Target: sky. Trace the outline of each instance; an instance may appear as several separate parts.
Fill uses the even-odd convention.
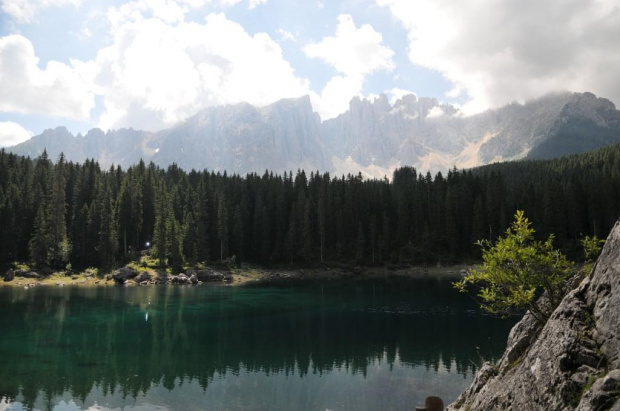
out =
[[[95,126],[104,130],[128,127],[153,131],[168,128],[207,107],[245,102],[262,107],[280,99],[310,95],[314,110],[325,120],[346,111],[352,96],[371,99],[384,92],[392,101],[407,93],[431,97],[458,106],[465,116],[513,102],[522,102],[556,91],[590,91],[615,103],[620,103],[620,0],[307,0],[0,0],[0,146],[14,145],[49,128],[64,125],[73,133],[84,133]]]

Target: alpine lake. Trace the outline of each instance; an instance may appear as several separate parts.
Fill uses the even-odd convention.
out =
[[[501,357],[513,320],[502,320],[485,315],[468,296],[460,294],[451,286],[454,279],[426,277],[313,282],[309,280],[262,285],[227,286],[217,285],[183,286],[80,287],[74,286],[0,287],[0,410],[335,410],[412,410],[424,403],[425,396],[440,396],[447,406],[468,386],[483,360],[492,361]]]

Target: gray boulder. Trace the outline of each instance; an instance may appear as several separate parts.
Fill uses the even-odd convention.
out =
[[[169,277],[169,282],[172,284],[191,284],[190,278],[188,277],[184,274],[180,274],[178,275],[173,275]]]
[[[4,281],[7,282],[9,282],[13,280],[15,276],[14,270],[10,269],[5,273],[4,277]]]
[[[19,269],[21,270],[15,270],[13,274],[17,277],[28,278],[41,279],[42,277],[43,276],[38,273],[33,271]]]
[[[140,272],[134,279],[134,280],[136,283],[140,283],[151,280],[151,276],[148,272],[144,271],[142,272]]]
[[[113,273],[112,277],[115,282],[119,284],[123,284],[128,280],[136,277],[138,274],[136,271],[126,266],[117,270]]]
[[[447,410],[526,410],[533,409],[556,410],[573,409],[577,410],[620,409],[620,331],[620,220],[610,234],[593,272],[575,289],[568,293],[543,327],[538,326],[528,313],[512,330],[508,339],[507,350],[497,365],[483,365],[470,387]]]
[[[203,270],[189,270],[185,273],[189,277],[195,275],[199,281],[206,282],[217,282],[224,281],[225,277],[223,273],[207,268]]]

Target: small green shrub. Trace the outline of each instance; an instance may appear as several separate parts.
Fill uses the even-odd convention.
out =
[[[534,240],[535,231],[522,211],[516,211],[514,222],[502,237],[493,244],[485,239],[476,243],[482,248],[483,264],[472,269],[470,274],[453,285],[461,292],[467,292],[470,286],[480,286],[477,296],[482,309],[492,314],[503,316],[518,314],[527,309],[539,323],[544,323],[560,302],[565,293],[567,281],[573,273],[573,264],[558,250],[553,247],[553,234],[545,242]],[[545,299],[538,299],[544,293]]]

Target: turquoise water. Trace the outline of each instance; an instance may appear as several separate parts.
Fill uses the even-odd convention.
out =
[[[82,287],[40,287],[27,290],[0,286],[0,410],[40,409],[45,410],[108,409],[145,410],[410,410],[423,403],[425,396],[436,395],[451,403],[469,384],[482,359],[493,360],[501,355],[512,322],[483,316],[470,299],[453,290],[448,280],[423,279],[291,285],[230,287],[219,286]]]

